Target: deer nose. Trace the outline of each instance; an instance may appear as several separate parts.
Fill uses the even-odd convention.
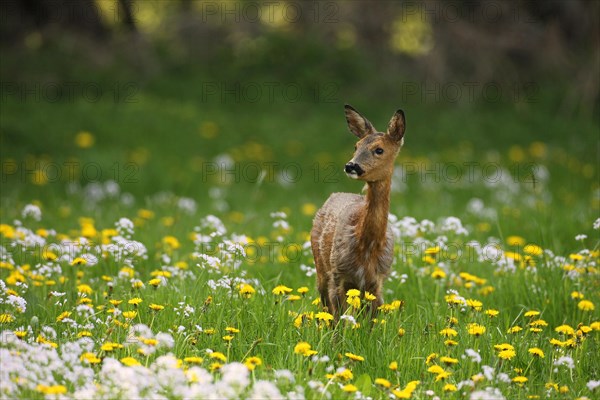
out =
[[[360,166],[359,165],[359,164],[352,162],[348,162],[345,166],[345,172],[348,174],[355,174],[360,175],[364,172]]]

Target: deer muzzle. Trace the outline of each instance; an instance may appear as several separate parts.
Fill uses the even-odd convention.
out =
[[[351,161],[345,165],[345,169],[344,169],[347,175],[351,178],[356,179],[364,173],[364,171],[360,166],[360,165]]]

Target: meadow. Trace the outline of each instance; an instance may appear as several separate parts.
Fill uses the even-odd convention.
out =
[[[129,86],[126,80],[101,86],[103,95],[91,101],[82,94],[49,102],[44,93],[4,96],[0,123],[2,168],[0,274],[0,397],[5,398],[250,398],[261,399],[416,398],[524,399],[529,398],[595,399],[600,389],[600,326],[598,138],[598,119],[556,114],[552,88],[528,102],[437,104],[415,98],[400,100],[392,95],[374,101],[358,95],[359,90],[321,82],[306,89],[310,95],[292,103],[281,97],[252,102],[227,94],[206,96],[196,90],[204,83],[182,73]],[[348,100],[382,130],[396,108],[403,107],[407,116],[406,140],[396,164],[389,221],[396,233],[395,260],[384,290],[386,302],[374,321],[363,312],[369,293],[348,293],[346,313],[337,326],[319,304],[308,237],[314,213],[332,191],[360,192],[361,185],[344,177],[342,167],[351,156],[355,138],[347,131],[342,105]]]

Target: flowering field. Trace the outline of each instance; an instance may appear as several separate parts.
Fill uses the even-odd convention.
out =
[[[201,213],[193,199],[162,193],[151,198],[143,209],[129,208],[126,216],[110,219],[111,209],[122,208],[118,184],[109,181],[94,190],[103,192],[103,201],[85,216],[70,216],[58,225],[48,225],[46,216],[55,212],[38,200],[17,209],[2,208],[0,283],[1,360],[0,391],[2,398],[70,397],[80,399],[115,398],[398,398],[461,397],[475,399],[524,398],[595,398],[598,389],[599,353],[598,278],[598,219],[580,227],[583,233],[567,245],[574,250],[561,253],[514,235],[482,240],[476,231],[489,229],[486,219],[492,212],[476,199],[468,207],[478,224],[466,225],[457,217],[440,217],[434,221],[390,214],[397,241],[394,271],[385,286],[386,300],[375,321],[362,314],[369,293],[348,292],[346,313],[335,328],[331,315],[321,309],[314,282],[314,271],[306,230],[316,206],[307,202],[299,210],[275,211],[268,216],[268,227],[260,236],[235,232],[216,216]],[[290,223],[290,213],[303,215],[300,228]],[[88,192],[83,190],[70,198],[74,205]]]
[[[548,124],[546,116],[515,117],[513,111],[475,113],[408,108],[409,129],[394,174],[389,222],[396,235],[395,260],[384,290],[385,303],[374,320],[363,311],[371,293],[347,292],[346,311],[337,326],[319,304],[308,234],[315,211],[333,191],[360,192],[360,186],[341,175],[341,166],[349,159],[354,141],[346,131],[341,107],[299,105],[287,115],[268,115],[264,105],[246,105],[237,118],[208,104],[200,114],[193,102],[160,102],[144,94],[138,103],[115,108],[113,103],[38,104],[35,112],[12,101],[4,102],[2,161],[2,204],[0,210],[0,398],[140,399],[229,398],[279,399],[426,398],[509,399],[541,398],[594,399],[600,391],[600,347],[599,192],[594,123],[570,121]],[[289,118],[307,114],[291,131]],[[567,130],[579,133],[568,140],[562,136]],[[29,117],[43,111],[45,119]]]

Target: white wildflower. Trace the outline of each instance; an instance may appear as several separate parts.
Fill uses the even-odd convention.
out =
[[[481,355],[475,350],[469,348],[465,350],[465,354],[470,358],[472,362],[479,363],[481,362]]]
[[[40,221],[42,216],[42,213],[40,207],[36,205],[32,204],[27,204],[23,209],[21,214],[23,218],[31,217],[32,219],[36,221]]]
[[[270,400],[278,400],[282,398],[282,395],[276,386],[272,382],[264,380],[259,380],[254,383],[251,393],[247,398],[257,400],[261,399]]]
[[[596,388],[600,386],[600,380],[591,380],[586,384],[587,388],[591,391],[594,391]]]
[[[565,366],[570,369],[572,369],[575,367],[574,362],[574,360],[569,356],[563,356],[561,357],[555,361],[554,361],[553,365],[558,366],[564,365]]]

